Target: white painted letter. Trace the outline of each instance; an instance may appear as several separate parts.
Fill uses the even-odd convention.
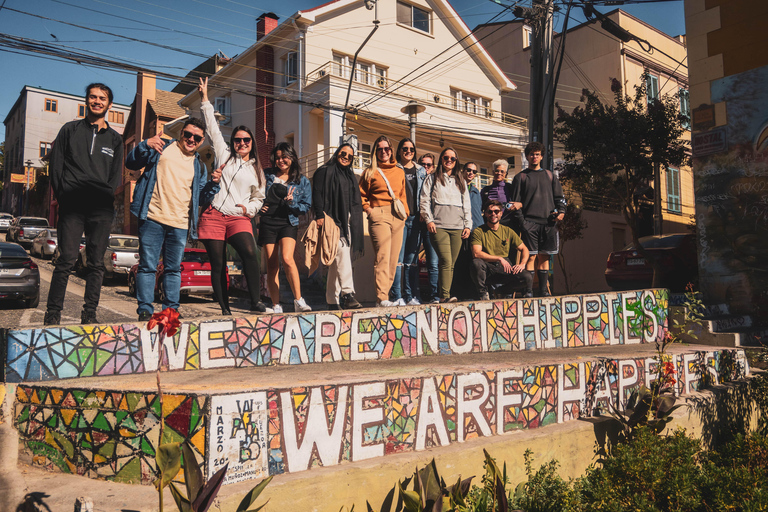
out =
[[[344,360],[343,359],[339,343],[339,337],[341,333],[341,321],[338,316],[331,314],[319,314],[316,315],[315,338],[315,347],[314,362],[322,362],[323,347],[326,346],[330,347],[333,362]],[[324,335],[323,330],[326,325],[333,325],[333,332],[329,335]]]
[[[226,350],[224,340],[224,333],[230,332],[234,330],[234,322],[227,320],[219,320],[221,321],[201,322],[199,329],[200,357],[200,364],[202,369],[229,367],[233,367],[237,364],[235,358],[226,357]],[[216,350],[222,354],[221,356],[211,357],[211,350]],[[216,339],[210,336],[216,332]]]
[[[290,360],[291,352],[293,347],[297,348],[301,363],[306,364],[309,360],[303,335],[299,323],[298,317],[291,315],[285,315],[285,328],[284,328],[282,348],[280,356],[280,364],[290,364]]]
[[[474,331],[472,318],[468,308],[465,306],[456,306],[450,311],[448,322],[448,340],[451,351],[455,354],[464,354],[472,352],[474,335]],[[456,318],[460,314],[465,318],[466,332],[466,338],[463,344],[459,345],[456,340],[454,325]]]
[[[438,319],[437,321],[439,306],[430,306],[428,309],[431,319],[427,320],[426,311],[422,309],[416,311],[416,341],[417,355],[424,355],[424,341],[428,344],[432,354],[439,354],[438,329]]]
[[[478,428],[480,434],[484,436],[491,436],[492,432],[488,423],[481,409],[489,397],[490,391],[488,381],[486,377],[483,373],[471,373],[473,374],[458,375],[456,395],[457,405],[456,411],[457,415],[456,425],[458,442],[464,442],[466,433],[465,416],[469,415],[473,416]],[[466,389],[476,387],[481,386],[481,392],[479,397],[468,399],[466,397]]]
[[[363,404],[366,399],[373,397],[382,397],[385,393],[385,383],[381,382],[371,383],[353,386],[353,413],[352,442],[352,461],[359,461],[384,455],[384,444],[380,442],[363,446],[364,442],[370,443],[375,440],[369,438],[366,429],[366,425],[382,423],[384,419],[384,412],[382,407],[363,408]]]
[[[450,442],[446,424],[442,409],[438,397],[434,377],[424,377],[422,381],[421,395],[417,420],[417,429],[415,447],[416,451],[425,450],[426,436],[429,425],[434,426],[440,446],[447,446]]]
[[[523,370],[512,370],[496,373],[496,435],[505,434],[505,423],[504,419],[506,410],[511,407],[519,407],[522,403],[522,393],[505,393],[505,382],[509,380],[516,379],[521,380],[523,377]]]
[[[352,316],[350,339],[350,360],[375,360],[379,358],[379,353],[375,351],[361,351],[361,345],[365,343],[370,343],[372,337],[372,333],[360,332],[360,322],[366,320],[377,319],[380,315],[368,313],[357,313]]]

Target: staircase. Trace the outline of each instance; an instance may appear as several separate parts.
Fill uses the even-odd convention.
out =
[[[207,476],[229,462],[226,484],[367,461],[380,466],[399,454],[456,450],[462,443],[560,424],[588,417],[612,403],[623,402],[633,389],[656,378],[655,342],[667,329],[668,296],[665,289],[627,292],[350,311],[220,318],[184,323],[177,334],[159,344],[157,334],[138,324],[51,327],[4,332],[5,383],[15,383],[12,420],[19,432],[22,451],[36,464],[67,473],[134,484],[150,484],[155,477],[155,451],[162,442],[190,440]],[[749,369],[741,349],[675,345],[668,352],[677,370],[677,392],[682,395],[698,390],[700,381],[745,375]],[[160,440],[160,418],[166,425]]]

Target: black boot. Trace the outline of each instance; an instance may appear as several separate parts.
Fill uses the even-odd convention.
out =
[[[358,309],[362,308],[362,304],[358,302],[353,293],[346,294],[342,294],[341,301],[341,305],[342,309]]]
[[[537,272],[539,283],[539,295],[542,297],[546,297],[551,295],[549,291],[548,282],[549,270],[537,270]]]

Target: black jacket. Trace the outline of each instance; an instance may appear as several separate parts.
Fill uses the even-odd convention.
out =
[[[560,182],[552,171],[540,169],[538,170],[526,169],[513,177],[511,201],[522,203],[522,209],[515,212],[519,221],[525,220],[538,224],[547,224],[550,220],[550,216],[555,210],[559,213],[565,213],[566,203]]]
[[[108,126],[100,130],[85,118],[67,123],[62,127],[53,144],[50,161],[50,178],[53,191],[60,205],[66,208],[90,210],[100,208],[113,208],[115,191],[121,182],[123,155],[123,143],[121,135]]]

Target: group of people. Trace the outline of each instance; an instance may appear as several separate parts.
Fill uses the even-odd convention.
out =
[[[372,147],[369,166],[358,180],[353,170],[355,147],[344,142],[329,161],[315,172],[312,185],[302,173],[298,156],[291,145],[282,141],[272,149],[269,169],[261,168],[252,131],[244,125],[233,128],[229,143],[223,138],[207,95],[207,79],[199,80],[202,119],[191,117],[184,122],[179,139],[165,140],[159,134],[138,144],[126,157],[126,168],[143,171],[137,181],[130,210],[137,219],[140,248],[136,286],[139,321],[151,319],[157,266],[163,257],[163,309],[179,307],[182,257],[188,238],[201,240],[210,258],[213,293],[224,315],[231,315],[227,283],[227,244],[239,254],[250,295],[250,309],[256,312],[282,312],[278,275],[281,263],[294,297],[294,311],[311,311],[302,295],[297,264],[294,259],[300,216],[312,210],[327,259],[326,308],[353,309],[362,307],[355,295],[352,262],[364,253],[364,213],[374,250],[374,272],[377,306],[419,305],[422,297],[419,288],[419,255],[423,246],[429,271],[429,288],[424,295],[429,302],[455,302],[457,297],[487,299],[490,291],[503,294],[519,291],[530,298],[534,272],[538,274],[541,295],[548,295],[547,280],[549,255],[558,251],[556,222],[563,219],[565,203],[557,176],[540,168],[543,145],[534,142],[524,148],[530,167],[506,183],[507,161],[494,162],[494,182],[480,191],[471,183],[479,170],[474,161],[461,164],[456,149],[446,147],[437,158],[430,152],[419,157],[413,140],[404,137],[395,148],[386,136],[378,137]],[[90,84],[86,89],[86,117],[64,125],[52,147],[51,183],[59,204],[59,253],[52,281],[44,324],[59,324],[68,278],[75,263],[81,233],[85,233],[88,264],[82,323],[94,323],[104,271],[103,257],[114,213],[114,193],[120,182],[122,139],[104,120],[114,97],[105,84]],[[270,309],[261,301],[259,253],[250,220],[259,215],[258,243],[267,258],[267,286],[272,304]],[[207,134],[218,162],[208,176],[198,152]],[[470,271],[454,277],[454,269],[460,256]],[[468,274],[474,286],[462,278]]]

